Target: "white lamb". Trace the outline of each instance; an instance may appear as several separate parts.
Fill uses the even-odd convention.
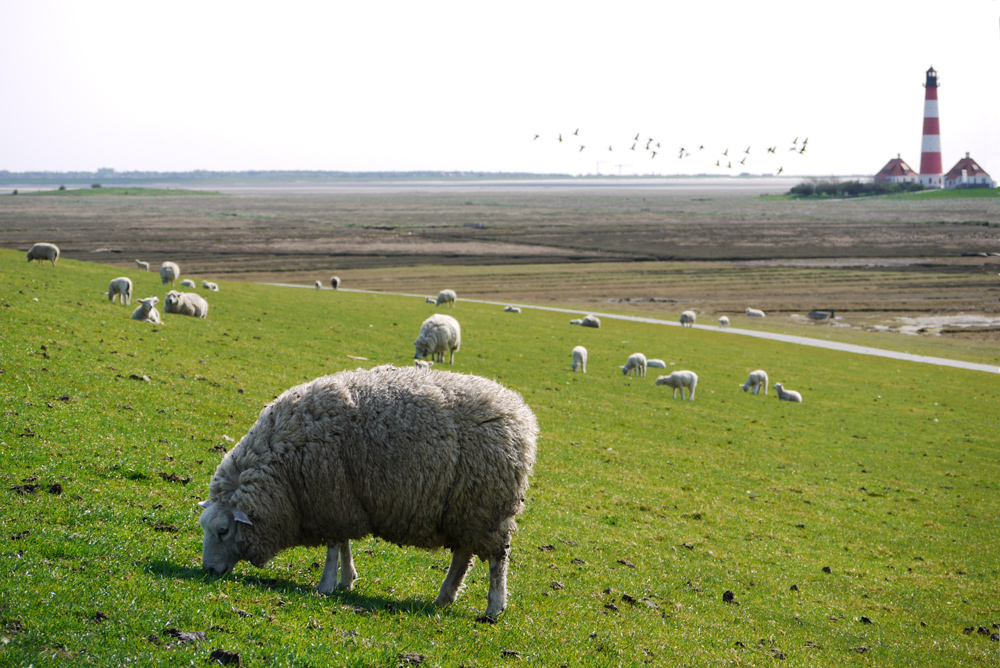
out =
[[[673,398],[676,398],[678,389],[681,391],[681,399],[684,400],[684,388],[688,388],[689,392],[688,400],[693,401],[698,380],[698,376],[694,372],[686,370],[675,371],[668,376],[661,376],[657,378],[656,385],[665,385],[673,388]]]
[[[204,319],[207,315],[209,308],[208,302],[202,297],[195,293],[184,293],[173,291],[168,292],[165,301],[165,312],[196,317]]]
[[[321,281],[317,280],[316,280],[314,284],[315,289],[320,290],[322,290],[322,285]]]
[[[582,346],[576,346],[572,351],[572,368],[574,372],[581,371],[586,374],[586,368],[588,353],[586,348]]]
[[[122,305],[130,305],[133,285],[130,279],[126,277],[119,277],[110,281],[107,294],[109,301],[114,302],[119,295]]]
[[[451,307],[455,307],[457,300],[457,296],[454,290],[447,289],[441,291],[438,296],[435,305],[438,306],[445,304]]]
[[[721,316],[719,319],[719,328],[730,328],[730,319],[726,316]]]
[[[434,363],[433,361],[424,360],[420,359],[415,359],[414,364],[415,368],[427,370],[430,370]]]
[[[170,284],[172,287],[175,281],[180,277],[180,271],[178,265],[172,262],[163,262],[159,270],[162,283],[164,285]]]
[[[767,373],[763,370],[755,370],[749,374],[748,380],[741,387],[744,392],[751,391],[755,395],[759,394],[762,388],[765,395],[768,395],[768,387],[769,381]]]
[[[212,291],[219,291],[219,287],[216,283],[207,281],[208,280],[203,280],[202,285],[203,289],[206,289]]]
[[[60,255],[60,249],[54,243],[35,243],[27,253],[27,257],[28,263],[36,259],[40,263],[45,260],[49,260],[54,267]]]
[[[793,402],[802,403],[803,399],[799,392],[792,390],[785,390],[781,383],[776,383],[774,386],[777,392],[779,400]]]
[[[506,312],[517,313],[521,313],[521,309],[520,308],[516,306],[508,305],[503,309],[505,313]]]
[[[330,279],[331,288],[334,290],[338,289],[341,281],[338,276],[332,276]]]
[[[146,271],[150,271],[150,266],[148,262],[141,261],[137,259],[135,261],[137,268]]]
[[[696,312],[689,310],[687,310],[681,313],[680,320],[680,324],[683,326],[693,327],[696,321]]]
[[[601,323],[599,317],[589,314],[582,319],[575,319],[570,321],[570,324],[584,326],[584,327],[599,328],[601,327]]]
[[[189,279],[185,279],[181,281],[181,287],[195,288],[197,287],[195,282],[193,280]]]
[[[761,310],[747,307],[746,312],[747,317],[756,318],[765,318],[765,313]]]
[[[668,366],[666,364],[663,360],[657,359],[649,359],[646,364],[647,368],[660,368],[664,369]]]
[[[455,352],[459,350],[461,342],[461,327],[457,320],[450,316],[439,314],[435,314],[423,322],[417,339],[414,343],[415,347],[414,359],[420,359],[430,355],[433,360],[443,363],[445,352],[450,352],[450,364],[454,363]]]
[[[645,355],[641,353],[635,353],[630,355],[625,365],[621,367],[623,374],[627,376],[630,372],[637,377],[646,377],[647,361]]]
[[[159,301],[158,297],[154,296],[146,299],[139,300],[139,306],[132,314],[131,318],[140,321],[147,321],[156,324],[162,324],[159,312],[154,306]]]

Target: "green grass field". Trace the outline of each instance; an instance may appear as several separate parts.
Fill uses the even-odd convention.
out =
[[[412,364],[413,339],[434,308],[421,299],[221,282],[206,320],[167,315],[162,327],[130,320],[137,298],[166,293],[155,273],[128,271],[136,286],[132,307],[109,303],[103,293],[120,269],[63,259],[56,267],[26,263],[22,252],[0,253],[0,478],[4,510],[0,522],[0,665],[206,665],[215,650],[237,653],[245,666],[410,665],[450,666],[771,665],[995,666],[997,605],[999,377],[991,374],[878,359],[703,331],[610,321],[597,331],[570,326],[568,315],[527,310],[516,316],[497,307],[458,302],[464,341],[451,370],[491,377],[521,393],[538,416],[541,432],[536,470],[513,544],[508,610],[492,625],[474,621],[485,607],[487,568],[477,563],[456,605],[440,611],[431,605],[451,557],[368,539],[353,545],[360,578],[352,592],[314,596],[325,552],[300,548],[284,552],[263,570],[243,563],[228,577],[206,576],[200,569],[199,501],[222,454],[251,427],[263,405],[292,385],[348,368]],[[681,402],[649,378],[624,378],[618,367],[636,350],[700,374],[695,402]],[[741,392],[739,386],[756,367],[805,396],[801,406]],[[570,349],[580,343],[590,350],[587,375],[570,372]]]

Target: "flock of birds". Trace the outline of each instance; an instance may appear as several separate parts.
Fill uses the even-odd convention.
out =
[[[711,161],[714,160],[714,167],[722,169],[747,168],[747,162],[751,155],[762,153],[749,145],[741,151],[737,148],[730,156],[730,147],[725,147],[722,151],[707,149],[704,144],[698,144],[696,148],[689,149],[680,145],[676,150],[676,158],[682,160],[696,156],[702,158],[701,162],[703,166],[712,166]],[[644,136],[639,132],[624,143],[624,147],[619,143],[619,151],[641,152],[653,160],[665,150],[661,142],[652,136]],[[801,156],[807,152],[809,137],[795,137],[787,147],[782,146],[780,152],[778,144],[766,146],[762,155],[774,155],[789,154]],[[588,147],[580,133],[580,129],[576,128],[572,133],[557,133],[554,140],[559,145],[564,145],[568,148],[574,148],[578,154],[584,152]],[[551,137],[545,137],[536,133],[531,141],[544,143],[553,141]],[[605,151],[614,153],[616,146],[611,142]],[[775,174],[779,175],[785,170],[780,164]]]

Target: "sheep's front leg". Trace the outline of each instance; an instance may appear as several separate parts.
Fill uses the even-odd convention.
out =
[[[507,599],[507,572],[509,543],[491,556],[489,562],[490,578],[487,608],[485,612],[485,616],[494,618],[499,616],[506,609]]]
[[[331,541],[328,545],[327,557],[321,579],[315,589],[316,593],[325,594],[332,593],[337,583],[338,561],[340,562],[340,578],[339,589],[350,589],[358,576],[354,566],[349,541],[344,541]]]
[[[358,577],[354,564],[351,550],[349,540],[345,540],[340,543],[340,562],[341,560],[339,588],[346,590],[352,589],[353,583]]]
[[[454,602],[461,587],[465,576],[473,561],[473,556],[469,551],[455,550],[453,553],[452,561],[435,603],[436,605],[445,606]]]

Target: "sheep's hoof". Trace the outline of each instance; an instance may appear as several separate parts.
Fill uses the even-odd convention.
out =
[[[497,621],[497,617],[485,614],[480,616],[476,617],[475,621],[478,623],[495,624]]]

